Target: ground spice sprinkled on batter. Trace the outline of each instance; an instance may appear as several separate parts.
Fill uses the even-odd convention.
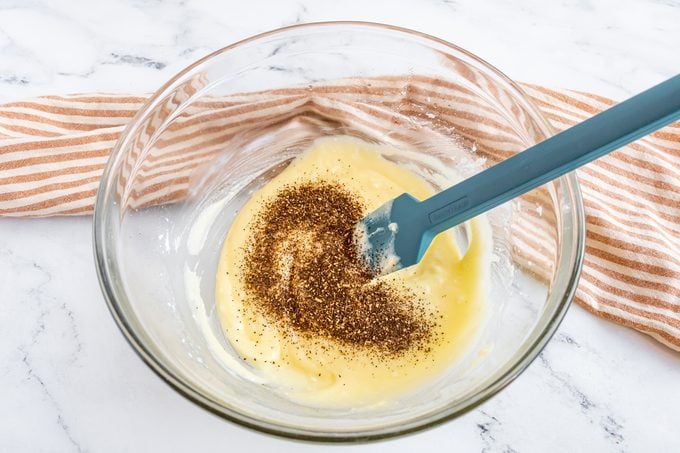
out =
[[[249,304],[260,311],[283,332],[290,331],[307,336],[327,338],[347,346],[369,348],[391,356],[415,347],[426,350],[436,324],[434,314],[428,312],[419,298],[407,289],[374,279],[357,255],[352,236],[353,227],[363,214],[363,206],[356,196],[337,183],[319,181],[286,186],[264,206],[251,227],[252,235],[246,251],[242,269]]]

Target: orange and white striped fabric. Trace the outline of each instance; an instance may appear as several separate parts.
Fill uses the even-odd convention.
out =
[[[680,124],[676,123],[578,170],[586,208],[587,223],[586,256],[576,301],[593,313],[648,334],[672,348],[680,351]],[[141,172],[148,184],[136,193],[140,206],[183,198],[192,171],[215,156],[223,142],[256,121],[269,125],[296,117],[296,121],[313,123],[318,117],[350,119],[361,127],[375,131],[395,129],[393,121],[379,106],[406,105],[415,116],[425,97],[429,103],[439,104],[437,121],[465,134],[467,122],[484,122],[474,141],[479,155],[494,162],[509,157],[508,142],[514,140],[483,106],[477,105],[463,92],[433,79],[409,79],[408,99],[404,99],[404,85],[394,78],[382,78],[356,92],[339,83],[320,86],[227,96],[187,113],[169,130],[160,164]],[[18,217],[91,214],[100,176],[112,148],[122,130],[147,99],[143,96],[100,94],[85,94],[46,97],[0,105],[0,215]],[[557,130],[562,130],[616,103],[593,94],[523,84],[524,89]],[[355,103],[357,92],[365,102]],[[542,245],[526,241],[530,248]]]

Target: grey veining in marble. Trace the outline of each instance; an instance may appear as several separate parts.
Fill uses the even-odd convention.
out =
[[[475,52],[517,80],[592,91],[621,99],[680,71],[680,2],[672,0],[617,1],[613,0],[516,1],[416,0],[384,1],[305,1],[130,0],[89,2],[84,0],[0,0],[0,103],[41,94],[96,91],[148,93],[197,58],[241,38],[284,25],[309,21],[351,19],[393,23],[434,34]],[[143,364],[118,332],[101,296],[93,266],[89,218],[30,220],[0,219],[0,451],[62,452],[185,451],[317,451],[320,447],[269,437],[226,423],[178,396]],[[337,448],[360,451],[481,451],[485,452],[680,451],[677,420],[680,415],[680,356],[641,334],[611,324],[573,306],[551,343],[534,363],[501,394],[457,420],[425,432],[386,442]]]

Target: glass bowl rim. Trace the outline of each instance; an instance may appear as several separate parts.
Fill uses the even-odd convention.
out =
[[[563,237],[562,244],[572,242],[568,259],[561,255],[561,261],[566,261],[570,269],[564,284],[565,290],[557,303],[553,314],[531,344],[523,345],[525,352],[507,363],[513,363],[498,378],[459,404],[456,410],[446,410],[447,406],[428,419],[419,418],[407,425],[394,423],[366,431],[350,432],[324,432],[298,429],[285,425],[274,424],[239,413],[237,409],[218,404],[198,391],[189,383],[168,369],[141,340],[127,321],[126,316],[117,301],[126,294],[117,287],[111,275],[116,275],[115,261],[112,269],[108,259],[107,206],[113,204],[111,186],[112,171],[122,156],[121,151],[142,119],[185,77],[221,54],[248,43],[294,30],[321,28],[337,26],[386,30],[436,43],[463,55],[490,72],[514,92],[515,97],[522,100],[546,137],[552,136],[554,130],[523,89],[491,64],[462,48],[437,37],[407,28],[374,22],[358,21],[326,21],[297,24],[279,28],[251,36],[210,53],[180,71],[154,93],[130,121],[116,142],[104,169],[96,196],[93,220],[93,247],[97,275],[104,298],[111,314],[127,341],[144,362],[164,381],[180,394],[199,406],[222,418],[261,432],[300,440],[330,442],[369,441],[398,436],[433,427],[459,416],[479,406],[508,385],[528,367],[543,349],[557,329],[573,299],[579,279],[584,256],[585,230],[585,215],[579,183],[574,172],[559,178],[572,202],[572,241],[567,241]]]

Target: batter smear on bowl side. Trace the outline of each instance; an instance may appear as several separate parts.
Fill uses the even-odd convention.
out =
[[[462,257],[451,235],[440,235],[419,265],[376,279],[360,259],[352,235],[356,222],[385,201],[406,191],[424,199],[433,191],[419,176],[383,158],[380,147],[354,139],[339,137],[319,140],[281,173],[254,194],[237,215],[224,242],[217,277],[217,306],[225,335],[238,354],[279,391],[295,401],[324,406],[354,406],[384,403],[416,389],[418,385],[434,379],[456,361],[472,342],[483,314],[490,234],[483,218],[472,221],[469,250]]]

